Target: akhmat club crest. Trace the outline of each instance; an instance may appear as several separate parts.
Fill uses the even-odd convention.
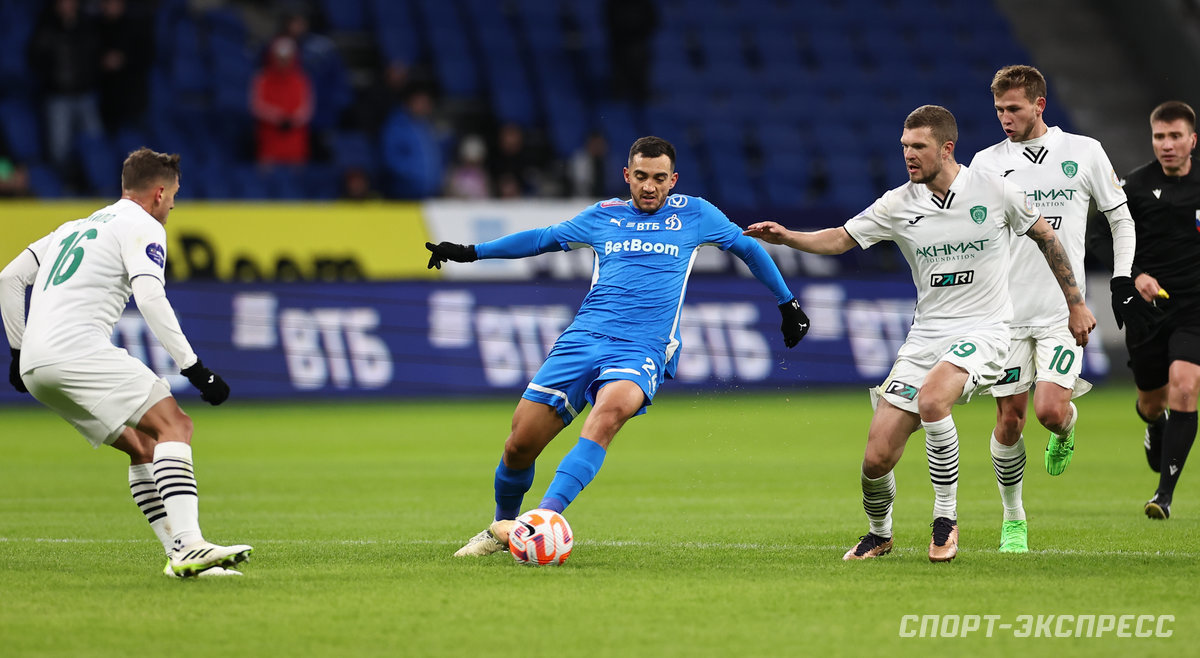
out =
[[[969,212],[972,220],[977,224],[981,224],[986,220],[987,214],[987,208],[981,205],[972,207]]]
[[[1076,162],[1068,160],[1061,163],[1062,171],[1069,178],[1074,178],[1078,171],[1078,165]]]

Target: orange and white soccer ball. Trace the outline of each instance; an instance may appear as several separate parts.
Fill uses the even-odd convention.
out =
[[[509,534],[509,550],[518,563],[534,566],[561,565],[568,559],[573,547],[573,536],[570,526],[562,515],[550,509],[534,509],[521,515],[516,519],[517,524]]]

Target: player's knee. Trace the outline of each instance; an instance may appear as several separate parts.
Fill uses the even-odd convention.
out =
[[[898,462],[899,455],[894,455],[885,450],[875,449],[869,446],[864,455],[863,466],[862,466],[864,474],[873,479],[880,477],[891,471]]]
[[[190,444],[194,428],[193,420],[181,409],[177,409],[177,413],[171,414],[166,425],[160,433],[158,437],[159,441],[178,441]]]
[[[1070,419],[1070,406],[1048,405],[1035,406],[1035,413],[1040,424],[1047,428],[1063,428]]]
[[[510,468],[518,470],[526,468],[533,464],[544,446],[530,441],[525,441],[514,433],[505,441],[503,458],[506,465]]]

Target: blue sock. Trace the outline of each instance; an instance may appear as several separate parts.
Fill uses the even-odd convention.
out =
[[[595,442],[580,436],[578,443],[563,459],[558,466],[554,477],[539,507],[562,513],[574,499],[595,477],[602,465],[607,450]]]
[[[495,479],[494,483],[496,504],[495,519],[500,520],[505,519],[509,520],[514,519],[519,515],[524,494],[531,488],[534,480],[535,467],[532,465],[526,469],[514,470],[505,465],[502,458],[495,472]]]

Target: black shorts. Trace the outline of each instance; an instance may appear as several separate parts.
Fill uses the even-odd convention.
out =
[[[1147,338],[1133,341],[1126,332],[1126,343],[1130,358],[1128,365],[1133,372],[1135,384],[1139,390],[1150,391],[1168,385],[1170,364],[1174,361],[1184,361],[1200,365],[1200,299],[1159,302],[1164,309],[1164,315]]]

